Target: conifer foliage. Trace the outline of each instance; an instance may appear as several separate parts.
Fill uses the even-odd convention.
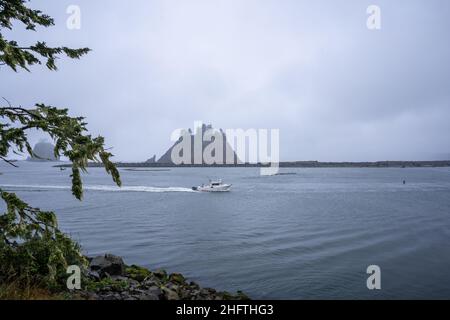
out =
[[[25,284],[38,283],[49,286],[61,285],[67,265],[85,263],[78,244],[59,230],[55,213],[34,208],[22,200],[15,194],[2,189],[0,180],[0,197],[5,202],[6,212],[0,214],[0,282],[14,281]],[[35,157],[27,136],[32,131],[40,131],[49,135],[55,143],[54,156],[66,156],[71,162],[72,194],[81,201],[83,194],[81,173],[86,171],[89,161],[102,162],[107,172],[119,187],[121,183],[119,172],[111,160],[112,154],[105,149],[104,138],[89,135],[83,117],[70,117],[68,109],[39,104],[31,107],[14,106],[4,97],[0,102],[0,159],[12,166],[17,165],[8,158],[11,154],[27,154]],[[44,64],[50,70],[57,70],[56,60],[62,56],[74,59],[78,59],[89,52],[89,48],[74,49],[66,47],[50,47],[44,42],[22,45],[13,40],[6,40],[2,31],[23,26],[26,30],[35,31],[40,27],[49,27],[54,24],[54,20],[39,10],[31,9],[29,1],[23,0],[0,0],[0,73],[9,72],[31,71],[31,67]]]

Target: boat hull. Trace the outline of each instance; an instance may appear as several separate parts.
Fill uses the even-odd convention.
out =
[[[229,192],[231,188],[231,185],[221,185],[219,186],[213,186],[215,187],[205,186],[194,187],[192,188],[194,191],[205,192]]]

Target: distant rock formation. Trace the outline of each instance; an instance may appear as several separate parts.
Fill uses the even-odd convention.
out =
[[[156,163],[156,155],[152,155],[154,156],[152,157],[145,162],[145,163],[152,164]]]
[[[196,132],[192,135],[192,130],[189,129],[188,131],[190,135],[191,156],[190,163],[184,163],[187,164],[194,164],[194,149],[196,138],[200,138],[202,142],[202,155],[205,150],[210,144],[214,143],[214,138],[210,141],[204,141],[203,137],[204,137],[206,131],[210,130],[214,130],[212,126],[203,124],[202,127],[197,128]],[[226,136],[221,128],[219,131],[223,138],[223,153],[222,151],[223,158],[218,160],[217,165],[226,164],[228,159],[233,159],[233,164],[238,164],[242,163],[239,159],[234,151],[227,141]],[[164,154],[157,162],[157,164],[172,165],[174,164],[172,157],[172,152],[175,147],[182,143],[183,139],[181,136],[180,139],[170,148]],[[198,136],[201,135],[201,137]]]
[[[27,158],[28,161],[59,161],[60,159],[59,157],[55,157],[54,152],[54,145],[48,142],[40,141],[34,146],[33,151],[33,156]]]

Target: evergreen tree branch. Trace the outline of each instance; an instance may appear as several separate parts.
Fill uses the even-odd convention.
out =
[[[0,187],[0,196],[6,205],[6,211],[0,215],[0,274],[7,279],[18,280],[28,284],[31,280],[42,281],[52,285],[56,283],[58,274],[65,274],[65,267],[69,264],[82,264],[86,262],[81,253],[78,244],[62,233],[58,228],[56,216],[53,212],[40,210],[32,207],[20,199],[16,194],[4,191]],[[93,137],[89,135],[83,117],[70,117],[67,110],[41,104],[36,104],[32,109],[14,106],[4,98],[8,106],[0,106],[0,160],[15,166],[13,162],[7,158],[9,153],[26,153],[36,158],[28,139],[28,131],[37,130],[48,134],[55,141],[54,156],[66,156],[72,163],[72,193],[76,198],[81,200],[83,193],[81,172],[86,172],[89,161],[102,162],[106,171],[117,185],[121,185],[119,172],[111,160],[112,156],[105,147],[103,137]],[[43,41],[30,46],[20,46],[17,42],[5,39],[1,33],[2,29],[12,29],[15,21],[21,22],[27,30],[35,31],[38,26],[47,27],[54,25],[53,19],[39,10],[32,9],[27,6],[29,0],[0,0],[0,66],[7,66],[14,70],[23,69],[30,71],[31,66],[44,64],[49,70],[56,70],[56,59],[63,55],[73,59],[78,59],[89,52],[89,48],[72,49],[64,46],[50,47]]]

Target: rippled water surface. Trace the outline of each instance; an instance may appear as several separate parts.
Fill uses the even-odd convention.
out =
[[[0,184],[4,189],[16,191],[32,205],[57,211],[61,228],[79,241],[87,254],[92,255],[108,252],[123,256],[127,263],[144,265],[152,269],[161,267],[173,272],[180,272],[203,285],[231,291],[242,290],[254,298],[286,298],[290,299],[337,298],[450,298],[450,168],[386,169],[282,169],[287,175],[261,177],[257,168],[175,168],[165,171],[121,171],[124,188],[116,188],[102,169],[91,169],[85,177],[85,195],[83,203],[74,200],[70,193],[70,171],[62,171],[44,163],[20,163],[20,169],[0,165]],[[231,193],[211,194],[192,192],[189,188],[218,177],[234,185]],[[366,267],[376,264],[382,268],[382,291],[369,291],[366,286]]]

